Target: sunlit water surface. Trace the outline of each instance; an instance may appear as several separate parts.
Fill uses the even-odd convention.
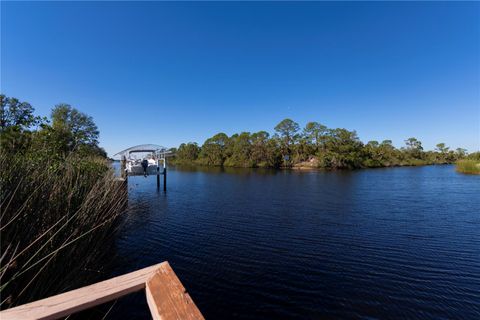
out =
[[[480,177],[455,173],[453,166],[427,166],[423,167],[376,169],[334,172],[310,172],[250,169],[190,169],[170,168],[168,172],[168,192],[156,191],[156,177],[130,177],[129,182],[129,206],[126,222],[117,241],[115,275],[168,260],[199,308],[208,319],[317,319],[321,318],[442,319],[480,319]],[[149,312],[143,292],[117,302],[110,315],[115,318],[149,318]]]

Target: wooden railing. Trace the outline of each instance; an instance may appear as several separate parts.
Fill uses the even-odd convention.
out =
[[[202,315],[170,266],[168,261],[155,265],[85,287],[2,311],[0,315],[0,320],[56,319],[111,301],[130,293],[145,289],[147,302],[153,319],[169,320],[174,319],[204,319]]]

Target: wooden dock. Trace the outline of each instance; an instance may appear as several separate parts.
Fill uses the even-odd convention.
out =
[[[9,309],[0,312],[0,320],[57,319],[108,302],[137,291],[145,290],[147,302],[153,319],[171,320],[184,319],[191,320],[204,318],[172,269],[168,262],[164,262],[101,282],[30,303]]]

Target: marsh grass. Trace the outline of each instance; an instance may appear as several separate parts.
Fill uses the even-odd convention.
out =
[[[115,232],[118,226],[119,217],[125,207],[127,199],[127,189],[114,181],[114,175],[104,158],[95,157],[81,157],[73,153],[60,161],[46,157],[40,158],[34,154],[9,154],[0,151],[0,232],[1,236],[0,277],[1,310],[56,294],[88,284],[100,277],[112,253]]]
[[[467,174],[480,174],[480,161],[478,160],[468,159],[464,159],[456,162],[456,170],[459,172]]]

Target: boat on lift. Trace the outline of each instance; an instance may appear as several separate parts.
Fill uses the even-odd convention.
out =
[[[123,171],[129,176],[136,175],[156,175],[163,172],[166,167],[166,158],[173,154],[166,148],[158,145],[150,144],[145,144],[143,145],[139,145],[123,150],[113,156],[116,157],[120,157]]]
[[[147,157],[143,159],[130,159],[126,161],[125,168],[129,175],[144,175],[157,174],[157,168],[159,168],[159,166],[156,160],[150,157]]]

